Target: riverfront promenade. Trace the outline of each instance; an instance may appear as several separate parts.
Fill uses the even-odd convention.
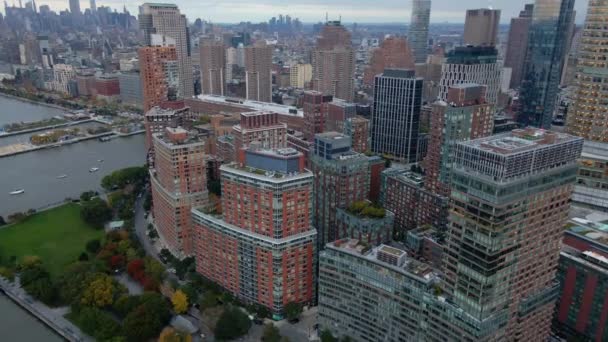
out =
[[[76,326],[63,316],[69,312],[69,308],[59,308],[53,309],[37,301],[27,294],[24,289],[20,287],[17,280],[13,283],[8,282],[5,278],[0,277],[0,287],[7,296],[16,303],[56,332],[58,334],[70,342],[94,342],[94,339],[84,333]]]

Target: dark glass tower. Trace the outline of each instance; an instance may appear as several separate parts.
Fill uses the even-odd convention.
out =
[[[527,49],[520,96],[522,108],[517,121],[523,126],[534,126],[542,128],[550,128],[563,66],[564,57],[567,52],[568,37],[574,16],[574,0],[536,0],[534,7],[533,17],[529,32]]]
[[[386,69],[383,74],[376,76],[374,83],[374,100],[371,124],[372,151],[407,163],[416,162],[417,155],[418,138],[422,93],[423,79],[415,77],[413,70],[397,69]]]

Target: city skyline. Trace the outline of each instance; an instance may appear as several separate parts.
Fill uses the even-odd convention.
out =
[[[318,0],[306,0],[300,1],[296,4],[282,2],[277,0],[264,0],[253,3],[245,0],[232,0],[228,2],[213,0],[200,2],[189,0],[180,0],[172,2],[181,8],[188,9],[183,12],[191,23],[198,18],[217,23],[237,23],[242,21],[261,22],[266,22],[272,17],[281,14],[298,18],[305,23],[315,23],[324,21],[327,13],[330,19],[341,18],[347,23],[389,23],[393,24],[402,23],[409,24],[411,19],[412,1],[383,0],[372,3],[360,0],[349,1],[345,0],[336,0],[329,2]],[[464,23],[467,9],[490,8],[501,10],[501,24],[508,24],[512,17],[516,17],[524,4],[534,1],[515,2],[504,0],[485,1],[477,0],[465,0],[457,2],[449,0],[434,0],[432,3],[430,24],[447,23]],[[120,10],[126,5],[127,10],[133,15],[137,15],[138,9],[145,1],[127,3],[123,1],[112,0],[95,3],[97,7],[106,6]],[[58,12],[69,9],[69,0],[48,0],[37,2],[37,5],[49,5],[51,9]],[[575,5],[576,15],[576,24],[584,23],[588,1],[577,1]],[[80,0],[81,11],[89,10],[89,3],[84,0]],[[17,6],[19,2],[9,2],[9,5]],[[3,7],[0,11],[4,15]]]

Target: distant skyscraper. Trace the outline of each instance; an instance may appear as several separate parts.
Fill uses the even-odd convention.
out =
[[[226,50],[223,43],[213,40],[206,39],[200,41],[200,66],[201,76],[202,92],[203,94],[224,95],[226,80]]]
[[[428,42],[428,35],[430,19],[431,4],[431,0],[413,0],[412,7],[412,12],[408,36],[408,39],[414,52],[415,59],[415,63],[426,63]]]
[[[352,101],[354,96],[354,83],[355,61],[354,52],[351,45],[351,36],[349,31],[338,21],[332,21],[326,23],[323,27],[320,35],[317,39],[317,43],[312,55],[313,74],[312,79],[314,90],[319,91],[326,95],[333,95],[334,97],[348,101]]]
[[[605,43],[603,37],[608,34],[608,27],[604,24],[608,19],[608,1],[600,0],[596,1],[590,1],[582,35],[579,43],[577,73],[575,82],[576,90],[574,100],[570,106],[568,114],[568,132],[593,141],[608,143],[608,108],[605,103],[605,99],[608,98],[608,91],[603,84],[608,84],[608,64],[604,61],[608,60],[608,52],[604,47]]]
[[[161,35],[174,39],[177,55],[179,71],[179,96],[188,98],[194,95],[193,71],[192,66],[189,36],[186,17],[180,13],[179,8],[175,5],[169,4],[146,3],[140,6],[139,22],[140,28],[144,34],[144,43],[147,45],[152,45],[153,35]]]
[[[155,46],[151,47],[141,47],[138,52],[141,74],[143,97],[143,107],[145,112],[156,106],[161,106],[164,102],[175,100],[177,95],[179,84],[179,75],[177,57],[177,53],[174,46]]]
[[[245,47],[245,61],[246,83],[246,98],[250,100],[265,102],[272,102],[272,54],[273,50],[272,46],[267,45],[263,42],[259,42],[252,46]]]
[[[415,69],[415,64],[414,57],[406,39],[398,37],[387,37],[381,44],[379,48],[374,50],[371,57],[369,65],[366,69],[364,75],[364,83],[369,86],[373,86],[375,77],[380,74],[386,69],[392,68],[403,69]]]
[[[96,0],[90,0],[90,9],[92,13],[95,13],[97,11]]]
[[[386,69],[383,74],[376,76],[374,86],[374,100],[371,121],[371,150],[376,153],[384,154],[407,163],[416,162],[417,156],[417,148],[421,108],[423,79],[416,78],[414,70],[394,69]]]
[[[80,7],[80,0],[69,0],[70,13],[75,14],[80,14],[82,13]]]
[[[567,45],[570,40],[568,36],[574,17],[574,0],[536,0],[532,22],[530,28],[520,95],[521,110],[517,118],[520,125],[525,126],[529,125],[544,128],[550,128],[552,121],[565,55],[567,51]]]
[[[474,9],[470,10],[467,10],[464,32],[464,41],[465,45],[482,46],[496,46],[497,42],[498,28],[500,20],[500,10],[486,9]]]
[[[461,308],[471,320],[467,325],[478,329],[477,341],[544,341],[548,338],[559,285],[554,281],[563,233],[568,217],[570,199],[576,178],[577,164],[583,145],[583,139],[565,134],[530,128],[459,143],[453,149],[454,165],[452,172],[450,220],[444,257],[444,270],[445,288],[453,303]]]
[[[465,83],[474,83],[487,86],[486,98],[488,102],[496,104],[498,100],[498,94],[500,90],[501,81],[502,67],[498,60],[498,53],[494,47],[466,46],[468,47],[458,47],[449,53],[441,67],[441,77],[439,85],[439,99],[446,101],[449,88],[455,85]]]
[[[520,12],[519,17],[511,19],[508,41],[506,51],[505,66],[512,69],[510,88],[517,88],[520,86],[523,72],[529,32],[529,29],[532,19],[534,4],[526,4],[524,10]]]

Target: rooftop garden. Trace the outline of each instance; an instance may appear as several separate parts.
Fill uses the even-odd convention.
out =
[[[386,210],[378,205],[365,201],[356,201],[347,208],[347,212],[361,217],[372,218],[384,218],[386,215]]]

